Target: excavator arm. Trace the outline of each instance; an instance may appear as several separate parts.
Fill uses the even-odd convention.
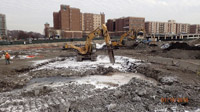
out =
[[[122,35],[121,36],[119,41],[112,41],[112,45],[118,47],[119,46],[123,46],[122,42],[124,38],[131,34],[133,31],[134,30],[128,30],[130,31],[126,32]],[[132,36],[132,38],[133,38],[133,37]]]
[[[129,31],[123,34],[120,39],[119,44],[120,45],[122,45],[122,42],[125,37],[129,35],[132,31],[133,30],[129,30]]]
[[[115,62],[115,60],[113,50],[111,41],[107,28],[105,24],[103,24],[102,27],[102,31],[104,38],[104,39],[106,43],[107,48],[109,57],[111,63],[114,64]]]

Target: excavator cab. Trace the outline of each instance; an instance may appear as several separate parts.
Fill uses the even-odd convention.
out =
[[[92,43],[92,53],[96,53],[97,49],[96,51],[96,43]]]
[[[144,33],[141,29],[137,34],[137,41],[141,42],[145,40]]]
[[[139,31],[137,35],[142,36],[144,35],[143,31]]]

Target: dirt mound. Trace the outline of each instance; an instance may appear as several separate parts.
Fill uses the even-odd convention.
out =
[[[188,42],[189,45],[194,46],[198,44],[200,44],[200,39],[194,39],[196,40],[192,40]]]
[[[138,50],[143,50],[148,48],[150,47],[146,44],[142,43],[135,43],[134,45],[129,48],[132,48]]]
[[[200,47],[195,46],[191,46],[186,43],[181,43],[177,42],[175,43],[171,43],[169,47],[166,49],[165,50],[177,49],[190,50],[200,50]]]

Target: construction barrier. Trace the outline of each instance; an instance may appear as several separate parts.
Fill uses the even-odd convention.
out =
[[[55,39],[41,40],[32,40],[31,42],[27,41],[9,41],[11,42],[7,41],[0,41],[0,46],[3,45],[16,45],[29,44],[33,44],[46,43],[50,43],[63,42],[67,42],[80,41],[84,41],[87,39],[85,38],[74,38],[72,39]],[[93,40],[102,40],[105,38],[96,38]],[[112,37],[112,39],[118,39],[121,37]]]

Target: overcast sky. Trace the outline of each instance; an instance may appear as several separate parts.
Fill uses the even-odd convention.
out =
[[[166,22],[167,20],[174,19],[179,23],[183,23],[200,24],[200,0],[0,0],[0,13],[6,14],[7,20],[7,28],[10,30],[18,30],[33,31],[43,33],[44,23],[48,22],[53,27],[53,12],[58,12],[61,4],[71,5],[71,7],[80,8],[82,12],[86,12],[95,13],[99,14],[100,12],[104,12],[106,16],[106,19],[109,19],[130,16],[141,17],[145,17],[146,21],[159,21]]]

